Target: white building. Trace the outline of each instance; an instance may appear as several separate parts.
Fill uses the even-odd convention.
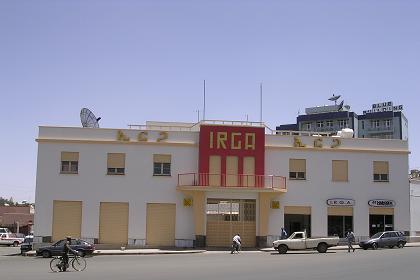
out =
[[[412,170],[410,178],[410,209],[411,223],[410,221],[411,227],[411,236],[420,236],[420,172],[417,170]]]
[[[73,128],[69,127],[40,127],[38,139],[38,160],[36,196],[35,233],[38,242],[57,240],[69,235],[102,244],[125,244],[143,246],[229,246],[233,234],[240,232],[245,246],[270,246],[273,239],[279,238],[281,226],[290,232],[306,229],[311,236],[343,235],[345,230],[352,229],[357,237],[364,238],[378,231],[393,230],[410,231],[410,190],[407,178],[408,164],[408,142],[401,140],[344,138],[327,137],[300,131],[298,135],[286,135],[271,131],[258,123],[220,122],[207,121],[197,124],[153,123],[134,129]]]

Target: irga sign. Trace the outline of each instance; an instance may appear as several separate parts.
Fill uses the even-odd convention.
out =
[[[209,149],[214,149],[242,150],[240,149],[249,150],[255,150],[255,133],[229,132],[231,133],[225,132],[216,132],[210,131],[209,136]]]

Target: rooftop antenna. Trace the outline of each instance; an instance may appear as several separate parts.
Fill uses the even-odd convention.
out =
[[[207,119],[206,118],[205,114],[206,104],[206,82],[204,79],[204,84],[203,89],[204,97],[203,95],[204,99],[204,103],[203,114],[203,120]]]
[[[335,103],[336,106],[337,104],[337,100],[342,96],[340,95],[335,96],[333,93],[333,96],[327,99],[330,101],[334,101]]]
[[[98,123],[101,118],[102,117],[96,118],[95,116],[90,110],[86,108],[82,108],[80,113],[80,117],[81,121],[83,127],[92,128],[99,128],[99,123]]]
[[[260,122],[262,125],[263,120],[262,122],[263,118],[263,86],[261,81],[260,86]]]

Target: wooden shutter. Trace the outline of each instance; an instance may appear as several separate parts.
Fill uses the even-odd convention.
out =
[[[78,161],[79,159],[79,153],[77,152],[61,152],[61,161]]]
[[[341,181],[345,182],[348,181],[348,161],[346,160],[333,160],[332,163],[332,181]]]
[[[306,173],[306,160],[304,159],[289,159],[289,172],[302,172]]]
[[[107,167],[110,168],[125,168],[125,154],[123,153],[108,153],[107,163]]]
[[[389,165],[388,161],[374,161],[373,164],[373,173],[376,174],[389,174]]]
[[[163,154],[154,154],[153,157],[153,162],[156,163],[171,163],[171,155]]]

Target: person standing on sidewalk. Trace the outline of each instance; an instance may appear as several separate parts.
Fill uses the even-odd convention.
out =
[[[286,231],[284,227],[282,227],[281,230],[281,239],[287,239],[288,236]]]
[[[355,250],[356,249],[352,247],[352,243],[354,242],[355,238],[354,234],[349,228],[348,230],[346,236],[348,248],[348,252],[350,252],[350,250],[353,250],[354,253]]]

